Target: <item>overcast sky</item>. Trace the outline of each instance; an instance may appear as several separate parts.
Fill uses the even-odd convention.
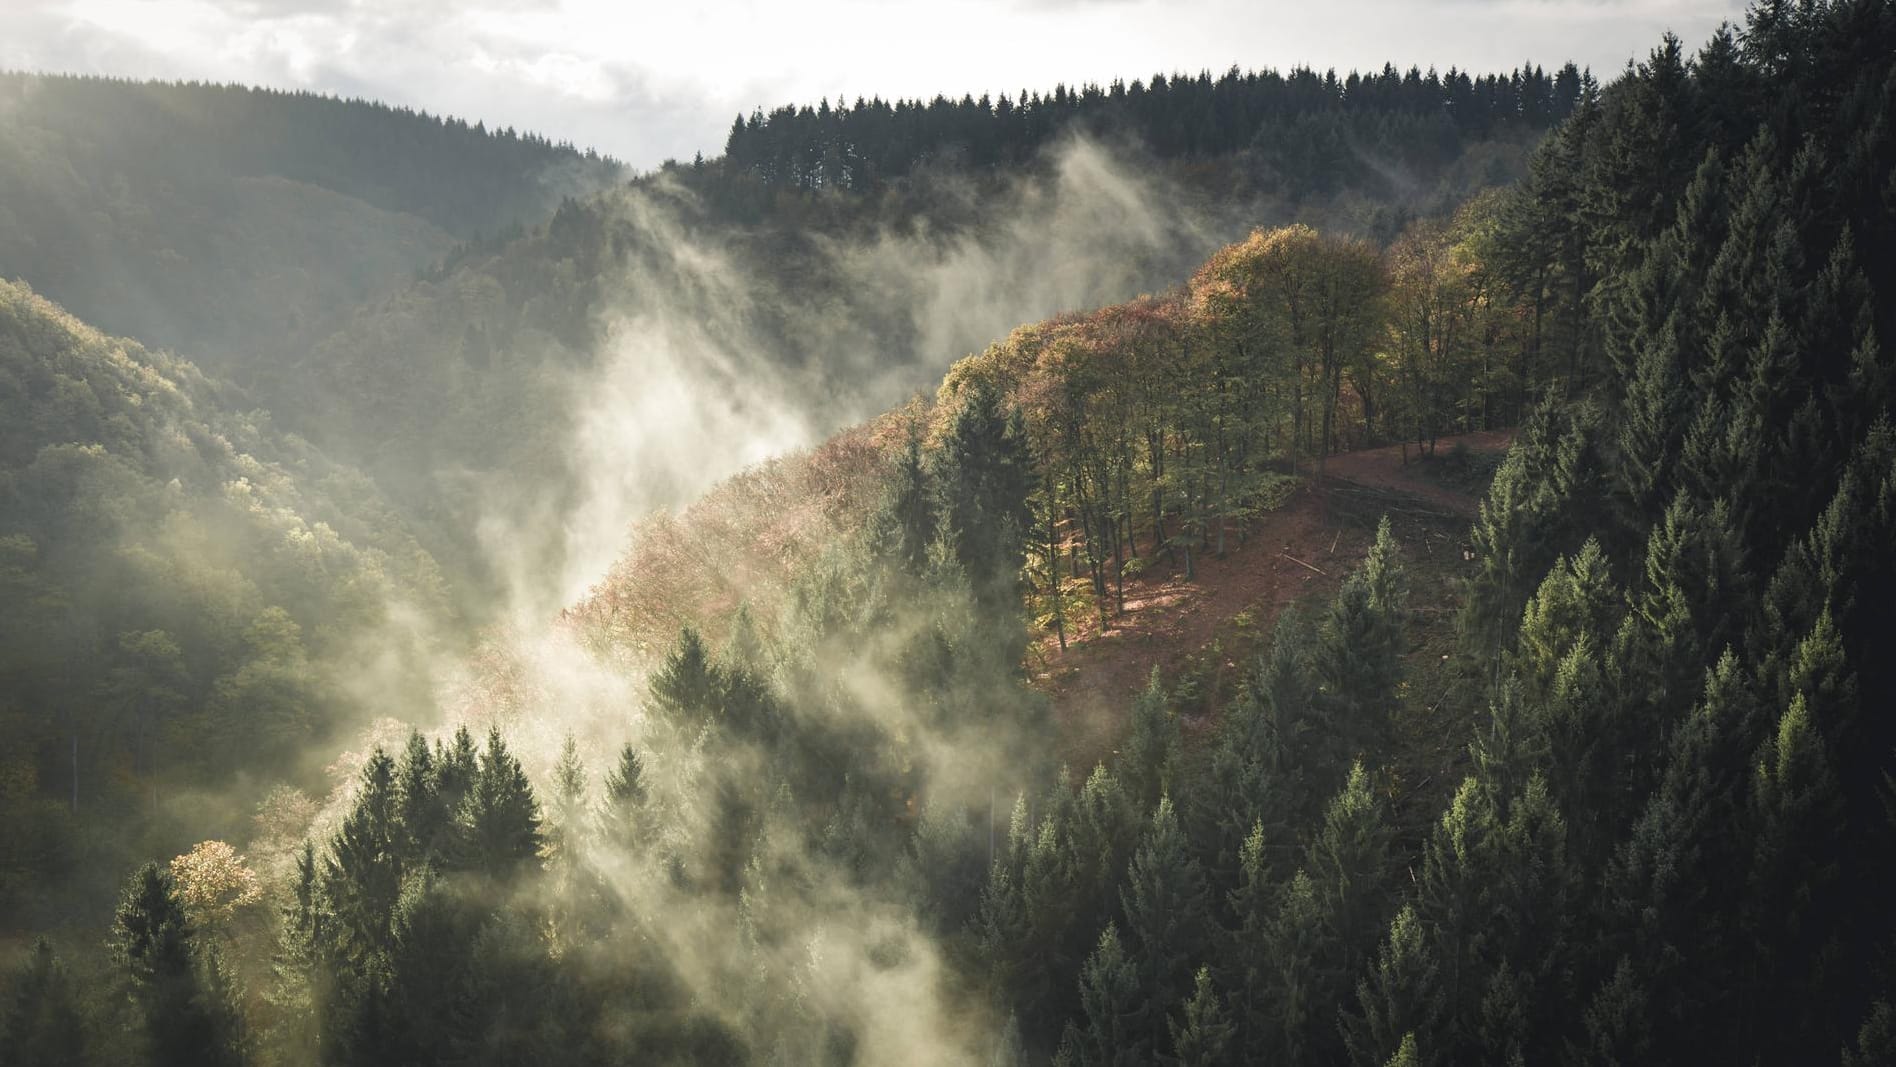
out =
[[[229,81],[361,96],[543,133],[601,149],[643,169],[667,158],[720,153],[732,116],[753,107],[828,97],[955,95],[1147,76],[1156,71],[1268,67],[1379,68],[1383,62],[1482,71],[1576,60],[1606,80],[1671,28],[1695,48],[1721,21],[1741,19],[1742,0],[979,0],[967,3],[829,0],[803,2],[596,0],[0,0],[8,30],[0,42],[0,67],[141,77]]]

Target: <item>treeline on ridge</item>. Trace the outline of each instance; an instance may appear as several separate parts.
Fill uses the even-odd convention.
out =
[[[1210,157],[1248,153],[1298,191],[1351,185],[1367,175],[1362,157],[1390,157],[1431,169],[1451,161],[1466,140],[1481,140],[1509,130],[1540,131],[1563,119],[1595,88],[1592,78],[1569,63],[1551,76],[1534,64],[1503,74],[1384,69],[1368,75],[1297,67],[1287,72],[1229,70],[1215,79],[1208,72],[1077,87],[1058,86],[1050,93],[886,101],[878,99],[761,109],[735,119],[725,146],[724,166],[774,185],[866,191],[905,176],[920,165],[979,168],[1025,163],[1059,136],[1077,129],[1136,139],[1160,157]]]

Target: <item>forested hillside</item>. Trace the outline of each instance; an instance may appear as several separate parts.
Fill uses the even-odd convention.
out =
[[[613,183],[618,166],[572,146],[363,101],[209,84],[161,83],[0,72],[0,278],[25,281],[91,323],[150,344],[192,353],[215,371],[250,381],[332,326],[332,317],[440,260],[460,242],[540,223],[568,196],[585,195]]]
[[[1296,196],[1356,186],[1428,180],[1452,163],[1471,143],[1541,130],[1566,117],[1596,86],[1571,62],[1551,76],[1534,65],[1503,74],[1384,69],[1369,75],[1299,68],[1172,76],[1029,93],[907,100],[788,106],[736,118],[727,141],[724,164],[768,184],[811,189],[873,190],[924,168],[975,169],[1028,162],[1050,143],[1077,130],[1138,141],[1161,158],[1213,159],[1238,155],[1260,173],[1253,179]]]
[[[1517,183],[1378,233],[1319,218],[1271,220],[1150,295],[1039,317],[950,368],[935,394],[740,474],[677,514],[648,517],[611,573],[545,632],[494,632],[459,683],[365,731],[315,779],[273,793],[248,827],[205,819],[202,843],[132,870],[105,934],[79,916],[23,959],[7,986],[0,1063],[858,1063],[1029,1064],[1888,1063],[1895,1059],[1896,734],[1884,653],[1896,631],[1896,378],[1883,343],[1896,329],[1896,10],[1882,0],[1767,4],[1693,53],[1669,36],[1610,86],[1581,85]],[[1069,626],[1099,642],[1126,610],[1126,579],[1236,556],[1290,500],[1313,501],[1350,570],[1271,620],[1221,695],[1159,673],[1117,715],[1116,746],[1093,766],[1059,766],[1069,738],[1028,665],[1063,655]],[[655,195],[710,203],[718,179],[791,211],[851,217],[842,196],[900,199],[934,178],[878,176],[861,192],[773,177],[712,175],[564,208],[545,232],[417,290],[415,310],[538,258],[578,302],[521,313],[555,338],[591,300],[600,262],[729,314],[685,331],[654,302],[626,313],[621,343],[705,360],[724,384],[763,364],[704,359],[763,337],[838,337],[793,316],[790,286],[756,300],[687,211],[654,228]],[[16,395],[49,396],[148,483],[169,469],[132,430],[210,385],[77,326],[12,289],[28,358]],[[1338,452],[1392,441],[1434,473],[1439,435],[1519,423],[1458,553],[1404,531],[1444,532],[1425,500],[1344,483]],[[10,822],[59,842],[52,790],[14,772],[43,814]],[[22,437],[30,471],[73,433]],[[229,478],[215,451],[179,488]],[[695,412],[690,391],[661,389],[661,403]]]
[[[284,370],[270,394],[296,398],[297,428],[362,465],[414,506],[443,560],[474,576],[485,568],[470,534],[485,516],[571,507],[585,497],[592,474],[569,448],[575,392],[623,365],[654,394],[670,387],[673,367],[709,368],[750,408],[751,383],[798,414],[807,439],[893,405],[959,357],[1023,322],[1164,288],[1259,220],[1318,224],[1392,240],[1413,218],[1450,212],[1468,196],[1522,175],[1532,141],[1593,85],[1571,66],[1552,78],[1535,69],[1481,79],[1260,73],[1213,82],[1182,78],[1131,94],[1058,90],[1007,112],[979,106],[865,104],[847,111],[787,107],[733,135],[727,156],[668,168],[619,191],[565,204],[544,230],[465,251],[415,286],[362,309],[302,363]],[[1225,118],[1220,136],[1184,145],[1169,140],[1170,120],[1206,107]],[[811,167],[826,154],[852,161],[848,180],[823,181]],[[680,505],[689,491],[649,502]]]
[[[401,659],[426,656],[434,637],[425,621],[446,619],[447,597],[438,568],[370,480],[277,429],[238,392],[181,361],[96,332],[23,287],[0,282],[0,725],[8,739],[0,769],[0,910],[29,923],[70,912],[73,892],[124,861],[122,851],[201,832],[208,807],[190,796],[241,775],[296,777],[313,746],[334,744],[364,718],[368,700],[425,698],[402,684]],[[136,835],[99,833],[121,819],[142,827]]]

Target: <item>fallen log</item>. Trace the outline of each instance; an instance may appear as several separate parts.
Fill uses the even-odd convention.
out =
[[[1291,556],[1287,553],[1280,552],[1280,556],[1294,563],[1296,563],[1322,576],[1327,576],[1326,572],[1311,564]]]

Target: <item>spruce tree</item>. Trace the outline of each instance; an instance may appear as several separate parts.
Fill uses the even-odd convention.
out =
[[[497,728],[491,728],[476,777],[461,810],[462,842],[461,867],[501,880],[509,879],[537,862],[544,843],[539,806],[520,762],[509,751]]]
[[[985,379],[975,379],[955,411],[935,458],[933,477],[939,497],[938,519],[954,558],[966,574],[979,604],[996,619],[1018,613],[1017,583],[1025,558],[1025,540],[1034,523],[1028,503],[1034,479],[1031,455],[1019,411],[1007,411],[1000,389]]]
[[[1321,901],[1325,925],[1343,950],[1345,965],[1369,952],[1381,928],[1382,891],[1389,871],[1389,831],[1361,763],[1353,765],[1344,787],[1331,801],[1319,832],[1310,845],[1304,862]]]
[[[579,757],[576,739],[569,734],[563,741],[561,751],[553,771],[553,833],[557,835],[559,852],[569,854],[579,849],[584,832],[584,815],[587,809],[588,780],[585,768]]]
[[[1440,974],[1441,1027],[1426,1032],[1432,1052],[1452,1061],[1477,1026],[1497,947],[1490,943],[1490,928],[1499,916],[1490,894],[1500,879],[1497,835],[1499,831],[1492,791],[1472,777],[1465,780],[1437,824],[1424,852],[1416,910]]]
[[[649,812],[649,795],[642,758],[634,746],[629,743],[622,745],[617,763],[606,776],[604,802],[598,815],[602,838],[624,850],[636,850],[650,843],[647,838],[650,829]]]
[[[1209,952],[1210,923],[1203,874],[1181,831],[1169,798],[1161,798],[1144,839],[1132,861],[1121,896],[1129,938],[1144,999],[1154,1007],[1144,1042],[1151,1050],[1165,1048],[1166,1006],[1180,1003],[1191,995],[1192,967]]]
[[[27,961],[15,975],[5,1012],[0,1017],[0,1067],[81,1067],[89,1062],[87,1024],[70,979],[50,943],[43,937],[36,940]]]
[[[920,577],[929,568],[929,555],[937,535],[936,491],[923,455],[920,436],[912,433],[896,463],[884,501],[875,523],[879,552],[911,576]]]
[[[338,951],[344,959],[360,966],[385,943],[391,915],[400,893],[405,870],[402,860],[403,827],[400,822],[394,763],[379,746],[372,752],[361,773],[353,805],[332,840],[322,866],[321,885]]]
[[[1069,1029],[1061,1052],[1070,1051],[1075,1063],[1089,1067],[1133,1067],[1151,1062],[1155,1050],[1150,1042],[1153,1026],[1149,1017],[1156,1012],[1139,979],[1137,962],[1124,951],[1116,927],[1110,924],[1103,931],[1094,950],[1080,970],[1079,993],[1082,1016],[1077,1027]]]
[[[1147,686],[1133,703],[1130,729],[1121,766],[1130,795],[1140,810],[1150,809],[1167,789],[1180,754],[1181,740],[1179,723],[1171,711],[1159,671],[1156,665],[1149,676]]]
[[[1421,922],[1413,908],[1405,906],[1394,918],[1376,964],[1357,987],[1357,1011],[1344,1017],[1345,1040],[1351,1063],[1358,1067],[1379,1067],[1397,1056],[1407,1041],[1413,1042],[1417,1033],[1432,1035],[1442,1013],[1441,990],[1437,987],[1438,967]],[[1419,1060],[1419,1067],[1435,1061],[1431,1058]]]
[[[1195,973],[1193,993],[1184,1003],[1178,1015],[1167,1022],[1171,1033],[1171,1061],[1182,1067],[1217,1067],[1227,1062],[1227,1050],[1231,1047],[1234,1028],[1226,1016],[1221,998],[1213,984],[1209,968],[1201,966]]]
[[[722,686],[717,667],[711,661],[701,638],[695,629],[687,627],[680,632],[678,641],[652,680],[650,689],[653,700],[660,710],[675,718],[687,721],[705,717],[718,710],[715,705]]]
[[[396,772],[396,786],[398,793],[397,814],[401,828],[400,855],[404,869],[415,869],[426,862],[437,861],[447,843],[452,816],[442,798],[434,757],[429,745],[417,730],[410,734]]]
[[[169,874],[155,864],[146,864],[128,883],[117,909],[112,946],[129,979],[150,1063],[163,1067],[236,1065],[244,1062],[241,1028],[226,984],[217,974],[208,974],[195,943],[195,932],[177,896]]]
[[[1312,878],[1300,869],[1285,886],[1262,958],[1267,995],[1247,1000],[1243,1024],[1248,1036],[1247,1046],[1258,1050],[1248,1063],[1313,1062],[1320,1055],[1335,1056],[1335,1014],[1355,961],[1345,952],[1326,916],[1324,903]]]

